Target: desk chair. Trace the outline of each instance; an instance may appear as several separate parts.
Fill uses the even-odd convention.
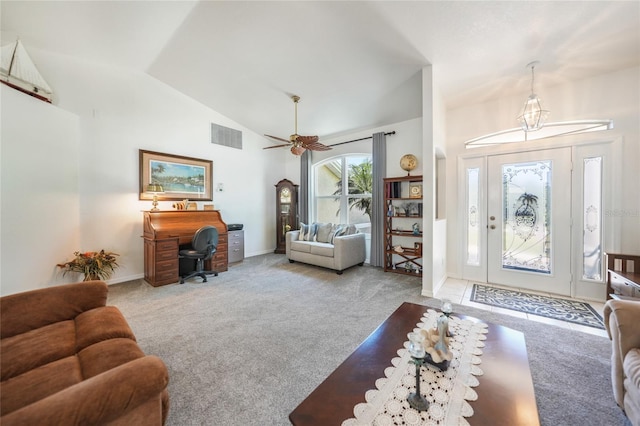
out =
[[[216,228],[212,226],[203,226],[195,232],[192,242],[192,248],[179,251],[180,256],[188,259],[192,259],[196,260],[196,270],[185,277],[181,277],[180,284],[183,284],[186,280],[198,275],[203,278],[203,282],[207,282],[207,274],[212,274],[217,277],[219,272],[213,271],[204,271],[204,262],[211,259],[216,251],[218,240],[218,232]]]

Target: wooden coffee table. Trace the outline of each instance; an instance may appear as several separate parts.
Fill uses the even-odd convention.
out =
[[[295,426],[312,425],[340,425],[344,420],[354,417],[353,409],[356,404],[365,402],[364,395],[367,390],[375,388],[375,380],[384,376],[384,370],[407,339],[407,333],[413,329],[427,309],[434,307],[404,303],[374,331],[356,350],[289,415],[290,422]],[[484,374],[478,377],[480,384],[473,389],[478,393],[478,399],[470,402],[475,414],[467,419],[471,425],[500,425],[519,426],[540,425],[524,337],[522,333],[496,324],[488,323],[488,332],[480,366]],[[460,318],[481,321],[476,318],[454,314]]]

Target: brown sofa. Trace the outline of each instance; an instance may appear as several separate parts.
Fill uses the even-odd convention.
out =
[[[163,362],[155,356],[146,356],[139,347],[129,326],[120,311],[115,306],[106,306],[108,287],[103,281],[90,281],[29,291],[0,298],[0,359],[1,371],[0,394],[0,422],[3,426],[20,425],[160,425],[165,422],[168,412],[168,372]]]
[[[613,394],[618,405],[622,408],[633,425],[640,426],[640,302],[636,301],[611,299],[604,306],[604,318],[607,331],[612,341],[612,358],[611,356]]]

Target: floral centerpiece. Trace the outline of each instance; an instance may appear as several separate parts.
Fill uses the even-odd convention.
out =
[[[120,256],[116,253],[110,252],[106,252],[102,250],[99,252],[74,252],[75,259],[58,265],[57,266],[64,269],[63,276],[68,272],[80,272],[84,274],[84,281],[95,280],[99,279],[104,280],[109,278],[118,266],[116,256]]]

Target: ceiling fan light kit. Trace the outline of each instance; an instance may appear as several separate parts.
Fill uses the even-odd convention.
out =
[[[287,142],[283,144],[262,149],[269,149],[283,147],[292,145],[290,149],[291,153],[297,156],[302,155],[307,149],[313,151],[324,151],[332,149],[318,141],[318,136],[305,136],[297,134],[297,107],[300,97],[293,94],[292,99],[294,103],[294,109],[295,113],[294,118],[294,133],[290,135],[289,140],[282,138],[264,134],[268,137],[283,142]]]

